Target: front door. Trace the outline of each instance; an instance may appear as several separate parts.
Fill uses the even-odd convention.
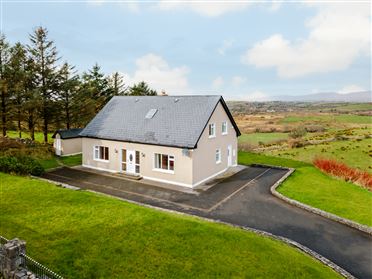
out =
[[[230,144],[227,149],[227,164],[229,168],[232,164],[232,147]]]
[[[129,173],[135,174],[136,172],[136,168],[135,161],[136,155],[134,150],[127,150],[126,155],[127,169],[125,170]]]
[[[55,147],[56,145],[56,155],[60,156],[61,154],[61,140],[60,138],[56,138],[55,140],[56,142]]]

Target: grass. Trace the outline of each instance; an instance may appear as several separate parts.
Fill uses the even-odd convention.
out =
[[[253,145],[257,145],[260,143],[258,142],[268,143],[273,142],[277,140],[288,139],[288,133],[282,133],[276,132],[278,133],[272,132],[274,133],[258,133],[246,134],[242,134],[239,138],[239,143],[248,143]]]
[[[70,166],[81,165],[82,161],[82,155],[80,154],[76,154],[78,155],[74,155],[61,157],[54,156],[50,158],[42,159],[39,160],[40,163],[44,168],[46,170],[54,168],[61,166]]]
[[[239,152],[239,164],[248,164],[257,163],[287,167],[296,168],[296,170],[277,190],[288,197],[309,205],[368,226],[372,226],[372,214],[371,210],[372,198],[372,192],[353,184],[342,181],[331,177],[325,174],[310,164],[293,160],[246,152]]]
[[[308,122],[315,123],[317,122],[340,123],[365,124],[372,124],[372,116],[366,116],[347,114],[341,114],[339,115],[321,115],[299,116],[288,116],[284,118],[279,121],[283,124],[302,122]]]
[[[24,177],[13,176],[0,173],[1,188],[0,217],[0,234],[9,238],[18,237],[27,241],[28,254],[67,278],[245,278],[340,278],[335,272],[301,252],[283,243],[229,226],[207,222],[192,217],[162,212],[85,191],[73,191],[57,187],[46,182]]]
[[[372,152],[372,138],[367,139],[363,139],[359,141],[351,140],[332,142],[306,146],[305,147],[282,150],[265,151],[268,155],[278,156],[311,163],[317,157],[323,157],[329,159],[334,159],[343,162],[351,167],[372,172],[372,162],[371,158]]]
[[[44,141],[44,136],[42,132],[35,132],[35,141],[38,142],[43,143]],[[7,133],[8,137],[13,138],[18,138],[19,136],[19,135],[18,131],[14,131],[10,130],[12,131],[7,131]],[[30,136],[29,132],[23,131],[22,132],[22,138],[29,138],[30,140]],[[52,137],[53,133],[48,133],[48,143],[53,143],[53,141]]]

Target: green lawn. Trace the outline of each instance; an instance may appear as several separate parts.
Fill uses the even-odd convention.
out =
[[[248,164],[257,163],[287,167],[296,168],[296,170],[277,190],[288,197],[309,205],[368,226],[372,226],[372,192],[351,183],[349,183],[333,178],[325,174],[310,164],[303,162],[258,154],[245,152],[239,152],[239,164]]]
[[[68,190],[42,181],[25,177],[19,177],[0,173],[1,192],[0,213],[0,234],[8,238],[18,237],[27,241],[28,254],[67,278],[224,278],[340,278],[337,274],[305,254],[283,243],[229,226],[207,222],[192,217],[162,212],[121,201],[89,192]]]
[[[35,141],[40,142],[44,142],[44,136],[42,132],[35,132]],[[7,131],[7,133],[8,137],[13,138],[18,138],[19,136],[19,135],[18,131]],[[28,132],[24,131],[22,131],[22,138],[30,138],[30,134]],[[53,143],[53,141],[52,137],[53,133],[49,133],[48,136],[48,141],[49,143]]]
[[[52,158],[42,159],[38,160],[40,163],[46,170],[54,168],[61,166],[70,166],[81,165],[82,161],[82,155],[80,154],[76,154],[78,155],[66,156],[62,157],[54,156]]]
[[[363,170],[372,171],[372,138],[367,139],[363,139],[359,141],[355,140],[339,141],[307,146],[299,148],[294,148],[282,150],[265,151],[269,155],[278,156],[311,163],[317,157],[331,158],[343,162],[352,167],[358,168]]]
[[[343,123],[364,124],[372,124],[372,116],[364,116],[348,114],[342,114],[338,115],[323,115],[301,116],[288,116],[284,118],[279,122],[283,124],[290,123],[303,122],[303,123],[307,122],[307,123],[311,122],[312,123],[320,122],[337,123]]]
[[[265,143],[269,143],[277,140],[288,139],[288,133],[278,133],[280,132],[274,133],[258,133],[246,134],[242,134],[239,138],[239,143],[248,143],[254,145],[258,145],[260,141],[261,142]]]

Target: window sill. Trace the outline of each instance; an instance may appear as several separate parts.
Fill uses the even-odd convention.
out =
[[[215,134],[214,136],[211,136],[207,137],[211,139],[212,138],[216,138]]]
[[[167,170],[154,168],[151,170],[158,172],[166,173],[170,174],[174,174],[174,170]]]
[[[226,136],[224,135],[228,135],[228,133],[222,133],[221,135]]]
[[[221,162],[222,161],[217,161],[216,164],[220,164]]]
[[[101,162],[105,162],[105,163],[109,162],[109,160],[97,159],[92,159],[95,161]]]

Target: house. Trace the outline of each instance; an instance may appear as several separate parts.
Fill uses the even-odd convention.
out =
[[[80,134],[82,138],[82,161],[84,167],[112,172],[120,172],[128,174],[141,176],[146,179],[189,187],[194,187],[226,171],[229,167],[237,165],[237,137],[240,136],[240,132],[222,96],[118,96],[112,98],[106,105],[84,129]]]
[[[57,156],[65,156],[78,154],[82,152],[82,143],[81,138],[79,134],[84,129],[78,128],[73,128],[75,129],[62,130],[58,130],[54,133],[52,137],[54,140],[53,147],[54,145],[55,152]]]

